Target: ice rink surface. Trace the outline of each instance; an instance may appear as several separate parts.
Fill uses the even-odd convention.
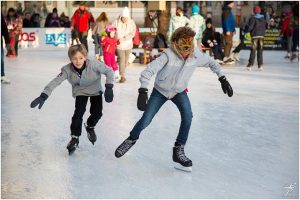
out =
[[[136,107],[137,91],[140,85],[138,76],[145,66],[134,64],[127,69],[127,81],[123,84],[115,83],[113,104],[104,103],[103,116],[96,128],[98,139],[94,146],[88,141],[85,130],[83,129],[78,150],[70,157],[67,152],[66,146],[70,139],[69,127],[74,110],[74,100],[71,95],[71,85],[66,81],[61,84],[48,99],[41,110],[29,108],[30,102],[40,94],[47,83],[60,73],[60,68],[68,62],[67,51],[22,51],[17,59],[5,59],[6,76],[12,81],[10,85],[1,84],[1,141],[1,198],[77,198],[248,198],[299,198],[299,64],[284,60],[285,51],[264,51],[264,71],[258,71],[257,68],[250,72],[245,70],[250,51],[245,50],[240,53],[241,61],[234,65],[222,67],[235,92],[231,99],[222,92],[217,76],[205,67],[197,69],[190,81],[188,89],[194,117],[185,151],[187,156],[193,161],[193,173],[186,173],[173,168],[172,149],[180,125],[180,116],[176,106],[169,102],[164,105],[148,127],[143,131],[137,143],[124,157],[117,159],[114,155],[115,148],[128,136],[130,131],[142,114]],[[83,121],[88,117],[89,103]]]

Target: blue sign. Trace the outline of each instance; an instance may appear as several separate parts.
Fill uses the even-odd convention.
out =
[[[59,34],[46,34],[46,44],[50,44],[56,46],[60,45],[61,44],[66,44],[67,40],[66,37],[66,33],[61,33]]]

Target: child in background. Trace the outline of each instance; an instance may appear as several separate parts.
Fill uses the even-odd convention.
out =
[[[101,44],[103,52],[103,55],[105,64],[112,68],[115,73],[116,80],[117,79],[119,79],[119,69],[118,65],[116,61],[115,52],[116,48],[119,43],[119,41],[117,41],[115,37],[116,32],[117,28],[110,24],[106,26],[106,30],[107,36],[102,36],[101,40]]]
[[[112,69],[104,64],[96,60],[91,60],[87,59],[87,50],[83,44],[70,46],[68,53],[69,58],[71,62],[61,68],[61,73],[48,84],[46,86],[40,96],[33,101],[30,105],[32,109],[38,105],[40,110],[46,100],[57,86],[67,79],[72,86],[72,93],[75,100],[75,110],[72,118],[72,122],[70,127],[71,131],[71,139],[67,146],[69,153],[70,154],[74,152],[78,146],[79,142],[79,137],[82,131],[82,126],[83,116],[85,112],[88,99],[90,99],[91,106],[90,107],[90,116],[85,124],[85,127],[87,132],[88,138],[93,145],[97,138],[94,129],[102,115],[102,111],[103,107],[102,98],[103,89],[101,83],[101,74],[106,75],[105,94],[104,92],[105,101],[109,103],[113,101],[113,92],[114,74]]]

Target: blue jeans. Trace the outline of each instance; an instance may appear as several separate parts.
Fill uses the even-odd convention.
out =
[[[141,132],[144,129],[150,124],[152,120],[155,115],[159,110],[164,103],[169,100],[169,99],[164,96],[154,88],[153,89],[153,90],[149,100],[148,103],[147,107],[143,114],[142,118],[136,123],[134,127],[130,133],[131,138],[136,139],[138,139]],[[181,122],[178,136],[177,137],[176,141],[183,145],[186,143],[188,136],[192,120],[193,114],[192,115],[191,105],[187,94],[184,90],[183,92],[179,93],[174,97],[171,100],[177,107],[179,109],[181,116]]]

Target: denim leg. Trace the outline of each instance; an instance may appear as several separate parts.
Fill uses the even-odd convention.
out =
[[[225,56],[220,45],[216,46],[218,47],[218,51],[220,54],[222,59],[222,61]]]
[[[130,133],[131,138],[136,139],[138,139],[140,134],[142,130],[146,128],[151,122],[156,113],[158,112],[161,107],[168,99],[160,93],[154,88],[148,102],[146,109],[143,114],[142,118],[136,123],[134,127]]]
[[[214,45],[211,49],[212,49],[214,55],[214,59],[218,59],[218,46]]]
[[[193,114],[192,115],[191,105],[187,94],[184,90],[184,92],[178,94],[172,99],[171,100],[177,107],[179,109],[181,116],[181,122],[178,136],[177,137],[176,141],[184,145],[186,142],[188,138],[189,131],[191,126]]]

